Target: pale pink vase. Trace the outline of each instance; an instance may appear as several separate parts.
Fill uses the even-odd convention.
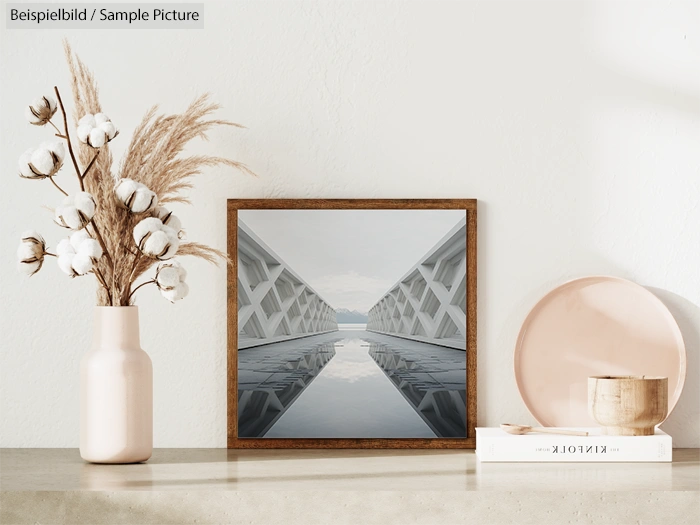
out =
[[[92,348],[83,358],[81,364],[81,421],[80,454],[85,461],[96,463],[134,463],[148,460],[152,453],[152,363],[146,352],[140,348],[138,306],[121,307],[96,307]]]

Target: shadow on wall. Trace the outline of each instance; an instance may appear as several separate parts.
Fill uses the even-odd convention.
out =
[[[682,394],[674,410],[660,428],[674,437],[674,447],[678,448],[693,447],[700,439],[700,373],[700,327],[694,325],[693,319],[700,319],[700,307],[681,296],[659,288],[646,287],[653,293],[665,304],[675,319],[682,333],[687,353],[686,372],[686,380]],[[676,436],[683,436],[679,440]]]

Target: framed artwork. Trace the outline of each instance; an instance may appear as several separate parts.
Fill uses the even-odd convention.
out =
[[[474,448],[476,419],[476,318],[477,204],[475,199],[424,200],[372,200],[258,199],[254,200],[228,200],[228,305],[227,411],[229,448]]]

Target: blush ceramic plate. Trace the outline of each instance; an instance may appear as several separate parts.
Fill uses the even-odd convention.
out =
[[[515,351],[515,373],[518,389],[530,413],[542,426],[558,426],[591,427],[597,425],[587,413],[587,377],[595,375],[647,375],[668,377],[669,396],[669,414],[677,402],[685,382],[686,356],[684,342],[679,328],[670,312],[656,296],[641,286],[623,279],[611,277],[587,277],[571,281],[553,290],[540,300],[527,317],[519,334]]]

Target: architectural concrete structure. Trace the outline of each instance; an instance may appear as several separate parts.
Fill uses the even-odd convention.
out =
[[[449,347],[466,351],[466,216],[444,237],[371,308],[368,315],[367,330]]]
[[[238,220],[238,324],[239,328],[238,345],[239,350],[268,343],[287,340],[330,331],[338,330],[335,311],[270,248],[243,223]]]

